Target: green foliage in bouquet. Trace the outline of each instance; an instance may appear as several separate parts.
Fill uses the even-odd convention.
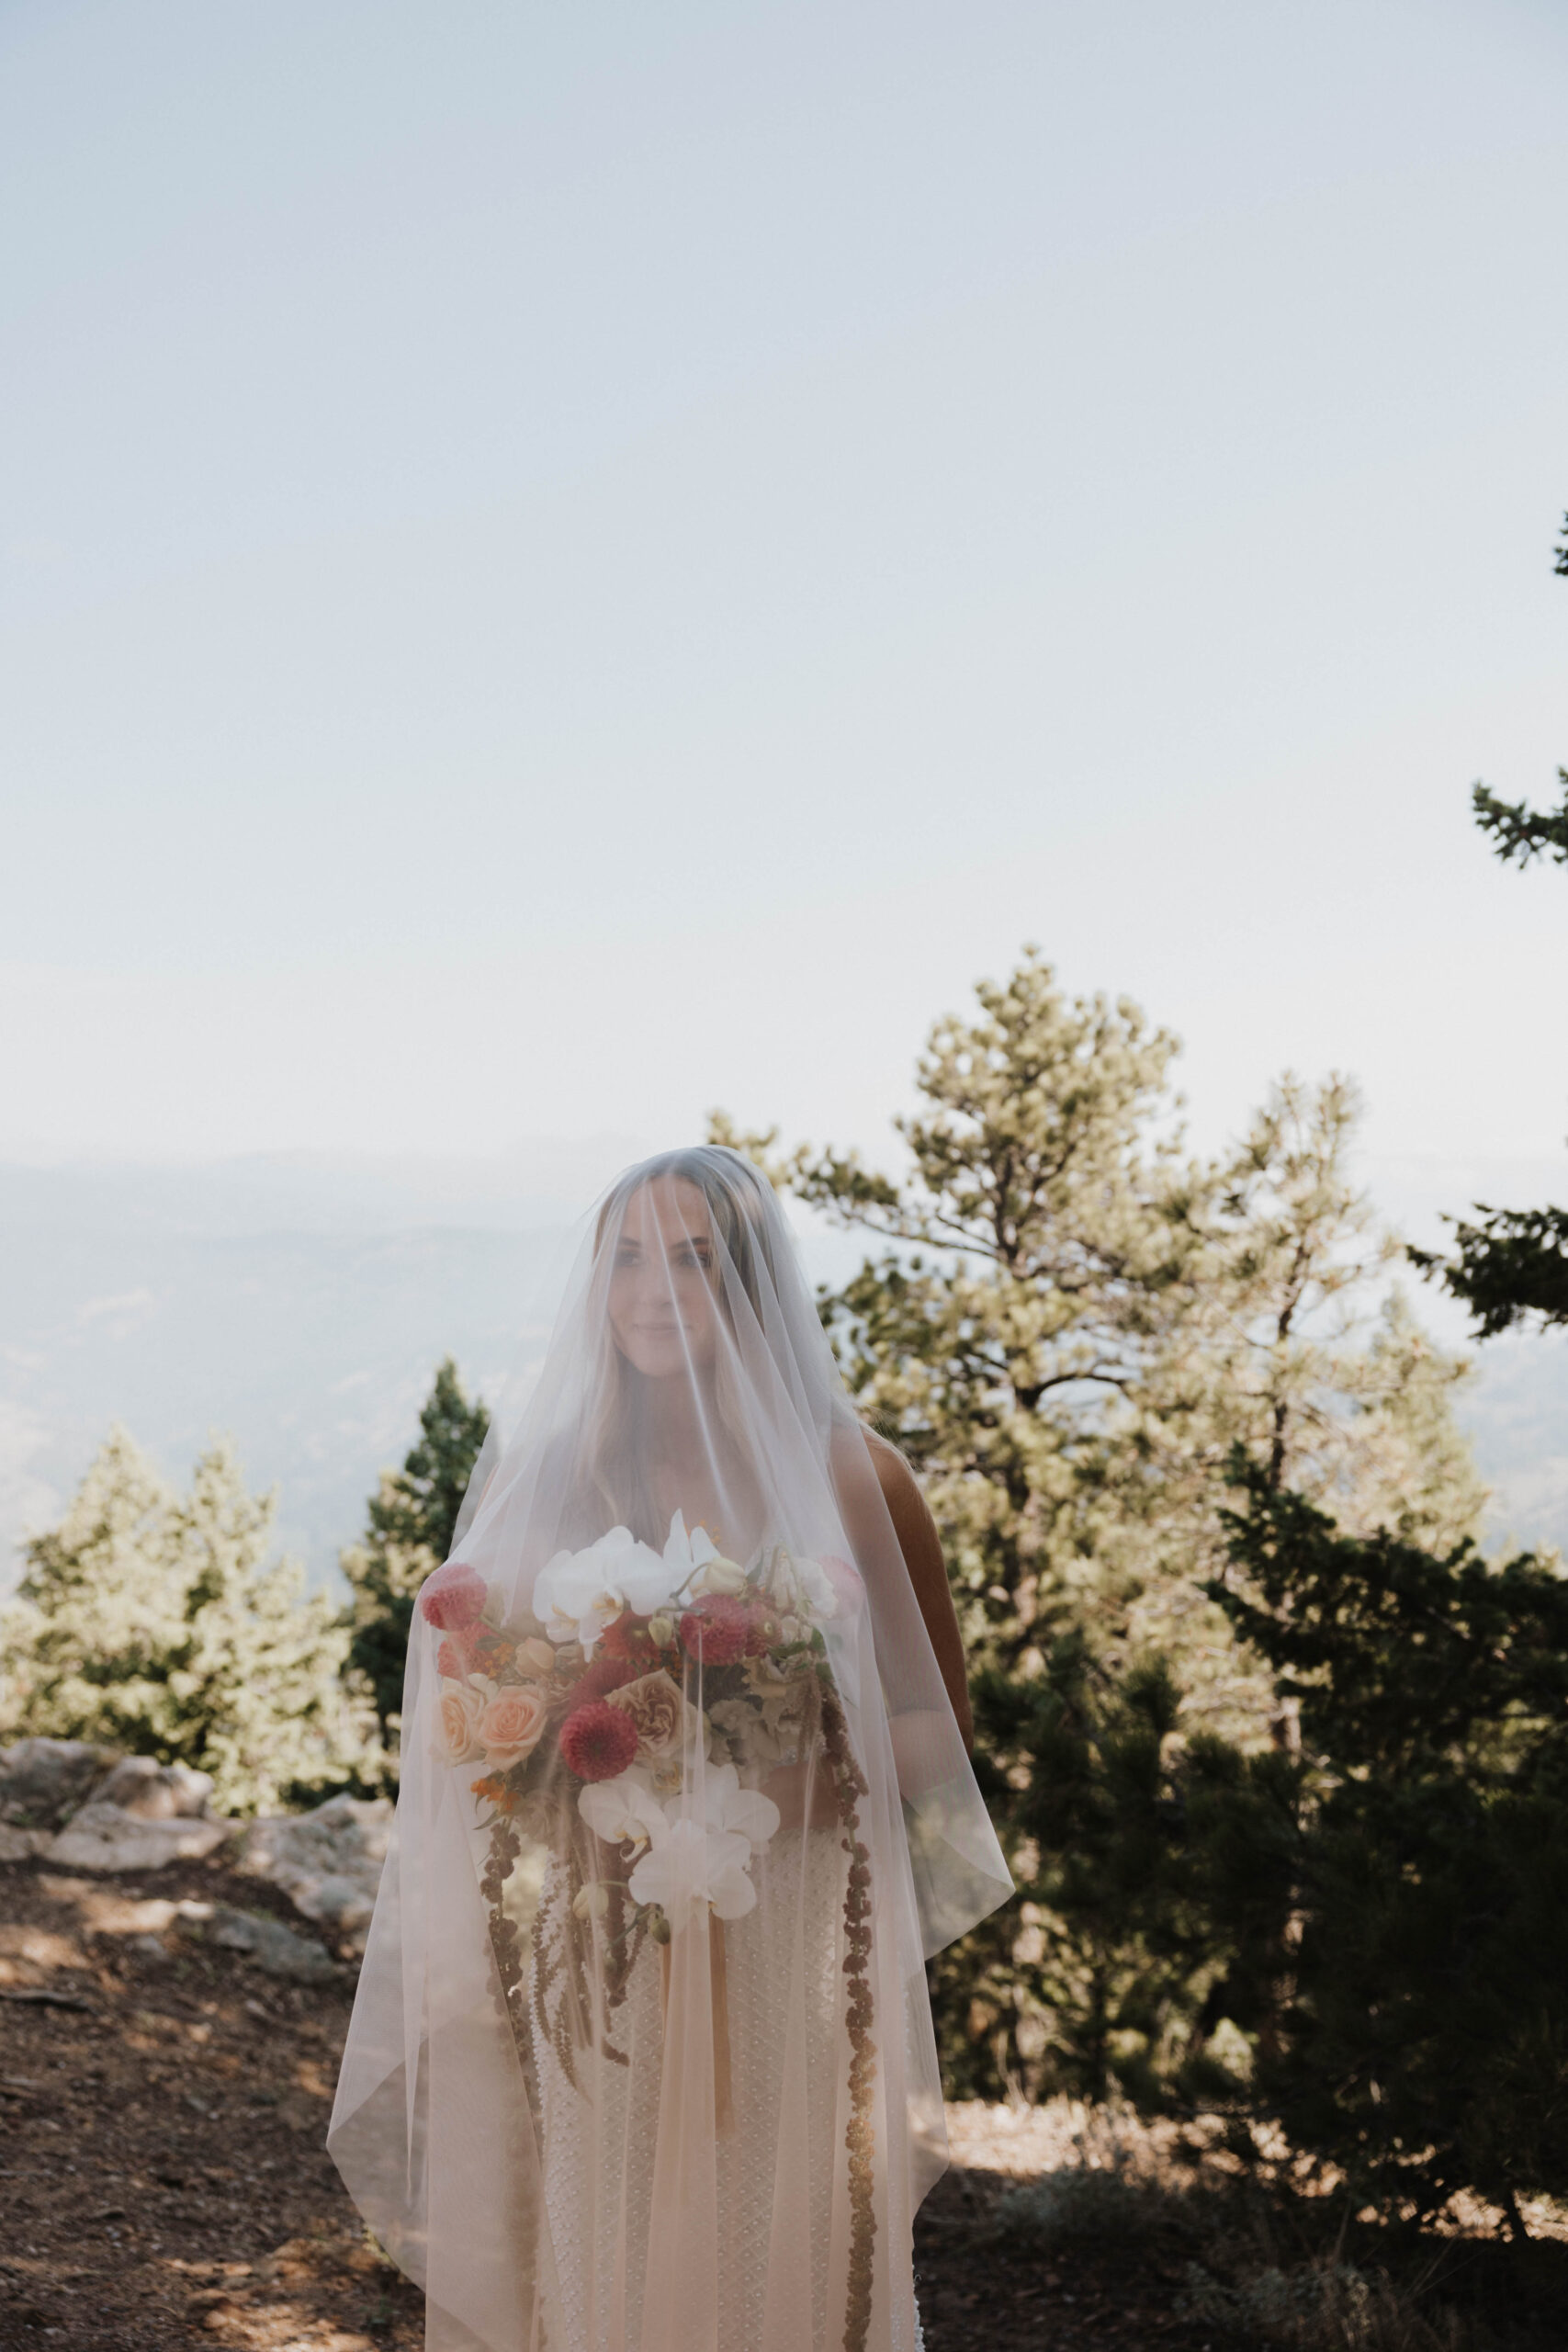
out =
[[[34,1735],[92,1741],[209,1771],[220,1808],[240,1812],[276,1809],[296,1785],[341,1785],[350,1778],[364,1726],[355,1724],[338,1677],[347,1644],[325,1599],[307,1596],[298,1563],[268,1560],[276,1498],[251,1496],[229,1445],[217,1443],[197,1462],[186,1496],[171,1489],[123,1430],[113,1430],[58,1528],[30,1540],[17,1599],[0,1622],[0,1725],[9,1736]]]
[[[393,1751],[402,1697],[405,1662],[416,1596],[423,1583],[449,1555],[460,1506],[488,1428],[488,1411],[480,1399],[468,1400],[454,1361],[448,1356],[440,1365],[421,1415],[419,1438],[400,1470],[383,1472],[378,1494],[369,1501],[365,1541],[341,1554],[341,1566],[350,1587],[348,1668],[370,1692],[384,1751]]]

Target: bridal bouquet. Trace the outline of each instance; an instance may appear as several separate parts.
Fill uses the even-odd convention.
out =
[[[579,1818],[599,1839],[624,1849],[630,1878],[623,1883],[657,1941],[700,1905],[722,1920],[740,1917],[757,1902],[750,1862],[779,1826],[777,1807],[746,1781],[800,1754],[820,1716],[819,1688],[829,1676],[822,1623],[838,1613],[839,1598],[829,1568],[774,1546],[745,1567],[724,1557],[699,1526],[689,1532],[678,1510],[661,1554],[617,1526],[582,1551],[559,1553],[539,1572],[527,1612],[506,1620],[497,1592],[463,1562],[448,1562],[422,1589],[420,1611],[439,1634],[436,1753],[451,1768],[483,1765],[470,1785],[499,1819],[545,1829],[542,1816],[573,1789]],[[610,1900],[606,1882],[587,1877],[573,1896],[579,1918],[599,1916]]]
[[[871,2122],[870,1858],[858,1812],[867,1790],[832,1673],[823,1625],[855,1604],[856,1574],[845,1562],[798,1557],[775,1545],[741,1567],[676,1511],[661,1553],[618,1526],[581,1551],[558,1553],[537,1576],[528,1608],[508,1615],[502,1593],[459,1560],[446,1564],[422,1589],[419,1610],[439,1637],[436,1756],[454,1770],[482,1767],[469,1787],[488,1805],[489,1859],[481,1879],[497,1965],[496,1996],[521,2052],[528,2046],[528,2016],[574,2085],[581,2050],[595,2037],[605,2059],[628,2064],[611,2031],[644,1942],[668,1948],[676,1930],[706,1922],[712,1982],[716,2116],[729,2111],[723,1931],[758,1905],[751,1862],[780,1827],[778,1806],[754,1783],[784,1762],[813,1760],[831,1791],[845,1860],[843,1975],[851,2059],[852,2203],[866,2205]],[[526,1835],[548,1849],[557,1881],[535,1924],[533,1966],[504,1894]]]

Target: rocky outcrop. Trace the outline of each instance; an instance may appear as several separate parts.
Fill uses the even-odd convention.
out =
[[[113,1760],[107,1772],[100,1770],[89,1798],[39,1849],[47,1860],[59,1867],[110,1871],[152,1871],[173,1861],[204,1858],[232,1837],[234,1824],[210,1814],[211,1777],[182,1765],[164,1765],[150,1758],[130,1757]],[[73,1743],[23,1743],[66,1747]]]
[[[59,1868],[110,1873],[150,1872],[173,1862],[204,1859],[227,1846],[232,1866],[283,1891],[303,1916],[320,1924],[344,1952],[362,1952],[392,1827],[392,1804],[338,1795],[303,1815],[240,1822],[211,1812],[212,1778],[184,1765],[168,1765],[79,1742],[30,1737],[0,1751],[0,1864],[39,1858]],[[289,1936],[277,1921],[231,1929],[253,1942],[231,1943],[266,1967],[263,1948],[287,1955],[287,1948],[261,1935],[264,1928]],[[300,1950],[333,1966],[319,1946],[292,1939]],[[247,1921],[252,1915],[235,1912],[225,1919]]]
[[[37,1830],[19,1827],[0,1821],[0,1863],[25,1861],[45,1852],[52,1841],[54,1832],[48,1830]]]
[[[320,1944],[301,1937],[279,1920],[237,1909],[188,1903],[178,1905],[177,1927],[185,1933],[241,1954],[267,1973],[304,1984],[336,1980],[344,1973]]]
[[[220,1818],[177,1816],[147,1818],[111,1803],[94,1801],[84,1806],[44,1849],[44,1859],[57,1867],[120,1872],[154,1871],[175,1861],[204,1859],[231,1838],[238,1825]]]
[[[121,1751],[85,1742],[30,1736],[0,1750],[0,1825],[28,1833],[52,1835],[93,1795],[121,1759]]]
[[[235,1868],[280,1887],[305,1916],[326,1927],[352,1950],[362,1952],[391,1831],[393,1808],[388,1800],[357,1800],[345,1795],[333,1797],[310,1812],[296,1816],[265,1818],[250,1824],[233,1858]]]
[[[95,1803],[112,1804],[127,1814],[144,1820],[209,1817],[213,1777],[184,1765],[163,1765],[146,1757],[127,1757],[121,1759],[94,1793]]]

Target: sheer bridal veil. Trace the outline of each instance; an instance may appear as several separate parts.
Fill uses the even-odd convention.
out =
[[[921,1963],[1010,1894],[863,1430],[851,1408],[772,1188],[739,1154],[707,1147],[662,1156],[622,1175],[592,1220],[527,1409],[505,1442],[492,1435],[473,1477],[454,1555],[422,1591],[409,1649],[396,1827],[359,1984],[328,2143],[371,2229],[427,2294],[428,2344],[443,2352],[895,2352],[916,2340],[908,2249],[914,2208],[944,2163],[940,2083]]]

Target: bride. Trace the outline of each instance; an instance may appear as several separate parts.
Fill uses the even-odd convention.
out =
[[[409,1656],[397,1824],[358,1988],[328,2144],[380,2243],[424,2289],[433,2352],[917,2352],[910,2237],[916,2208],[945,2163],[941,2090],[922,1961],[1008,1897],[1011,1885],[969,1769],[963,1655],[936,1533],[903,1457],[859,1425],[847,1398],[772,1189],[738,1153],[712,1147],[667,1154],[627,1171],[600,1204],[525,1415],[507,1443],[492,1430],[459,1522],[457,1553],[423,1587]]]

